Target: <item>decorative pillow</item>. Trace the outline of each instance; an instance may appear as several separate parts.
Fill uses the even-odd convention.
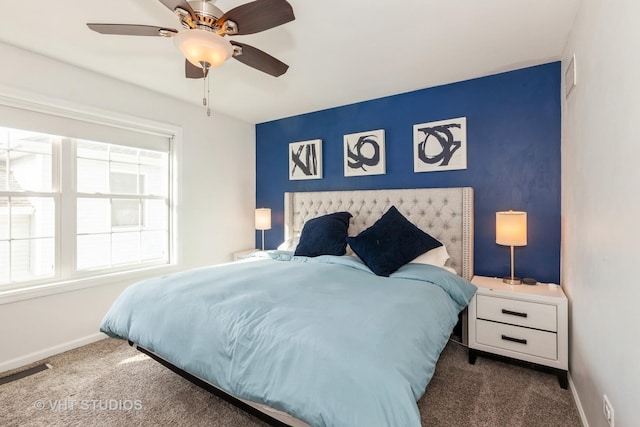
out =
[[[447,261],[450,257],[445,246],[441,245],[442,246],[437,247],[426,252],[412,260],[411,263],[428,264],[440,267],[444,267]]]
[[[353,250],[376,275],[387,277],[400,267],[426,252],[443,244],[411,223],[393,205],[374,225],[363,231],[357,237],[348,237],[347,242]]]
[[[346,253],[346,239],[348,230],[349,220],[352,216],[349,212],[337,212],[312,219],[307,221],[304,225],[299,242],[295,250],[295,255],[313,257],[323,255],[332,255],[341,256]]]

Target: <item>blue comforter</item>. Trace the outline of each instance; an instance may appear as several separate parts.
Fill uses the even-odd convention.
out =
[[[442,269],[427,265],[407,264],[387,278],[376,276],[356,257],[323,256],[315,258],[295,257],[289,253],[273,252],[271,258],[208,267],[143,281],[127,288],[112,306],[102,322],[101,330],[111,336],[128,339],[154,352],[180,368],[220,387],[235,396],[264,404],[286,412],[314,426],[420,426],[420,415],[416,403],[423,393],[434,372],[436,362],[457,320],[458,313],[468,304],[476,289],[469,282]]]

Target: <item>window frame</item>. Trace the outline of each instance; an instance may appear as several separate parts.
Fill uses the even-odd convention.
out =
[[[182,128],[176,126],[122,114],[82,106],[57,103],[48,99],[40,99],[36,96],[5,92],[0,94],[0,106],[50,115],[93,124],[159,136],[168,140],[168,150],[158,150],[166,152],[168,157],[168,190],[167,195],[168,209],[167,216],[168,248],[167,261],[152,261],[94,270],[77,270],[77,208],[76,203],[80,195],[94,195],[77,192],[76,155],[76,143],[65,143],[79,138],[59,137],[52,145],[52,184],[51,193],[27,191],[3,191],[2,196],[21,197],[52,197],[55,204],[55,227],[54,234],[55,258],[54,275],[33,280],[0,285],[0,304],[7,303],[111,283],[115,280],[127,281],[178,270],[179,261],[178,234],[178,216],[176,210],[178,203],[178,166],[181,155]],[[1,123],[2,127],[12,128],[11,123]],[[63,171],[63,161],[66,157],[68,163]],[[124,142],[122,146],[133,146]],[[47,133],[40,130],[33,131]]]
[[[61,213],[59,212],[60,200],[59,184],[61,179],[60,174],[60,155],[61,137],[54,135],[50,135],[53,140],[51,144],[51,186],[50,191],[40,191],[26,190],[20,191],[6,190],[0,190],[0,197],[6,197],[10,200],[13,198],[52,198],[54,205],[54,227],[52,236],[44,237],[12,238],[12,212],[13,208],[9,202],[8,217],[8,225],[9,237],[7,241],[9,245],[9,268],[11,268],[13,250],[11,247],[13,241],[23,241],[34,240],[42,238],[54,238],[54,274],[31,280],[4,283],[0,284],[0,292],[6,290],[12,290],[16,288],[28,287],[53,280],[59,280],[60,259],[58,218],[61,218]],[[7,149],[7,157],[6,172],[8,176],[11,174],[11,158],[10,154],[11,150],[10,145]],[[8,126],[3,126],[3,128],[8,128]]]

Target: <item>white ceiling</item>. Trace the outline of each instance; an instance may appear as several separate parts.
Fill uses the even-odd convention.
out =
[[[232,38],[261,49],[290,65],[289,71],[277,79],[231,59],[213,72],[211,83],[213,109],[253,123],[257,123],[380,97],[473,78],[547,62],[559,59],[580,0],[399,0],[383,2],[376,0],[289,0],[296,16],[295,21],[259,34]],[[173,13],[156,0],[31,0],[14,2],[0,14],[0,41],[55,58],[197,104],[201,103],[203,89],[201,80],[184,79],[184,60],[169,38],[109,36],[91,32],[85,22],[144,24],[181,28]],[[247,2],[243,0],[219,0],[215,4],[224,11]]]

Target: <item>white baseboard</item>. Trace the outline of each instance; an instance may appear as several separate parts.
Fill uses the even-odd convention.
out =
[[[96,333],[91,335],[55,346],[51,347],[35,352],[4,362],[0,363],[0,373],[24,366],[63,352],[73,349],[107,338],[106,334],[100,333]]]
[[[581,423],[583,427],[589,427],[587,419],[579,397],[577,393],[575,385],[570,374],[568,374],[568,379],[571,392],[578,411]]]

